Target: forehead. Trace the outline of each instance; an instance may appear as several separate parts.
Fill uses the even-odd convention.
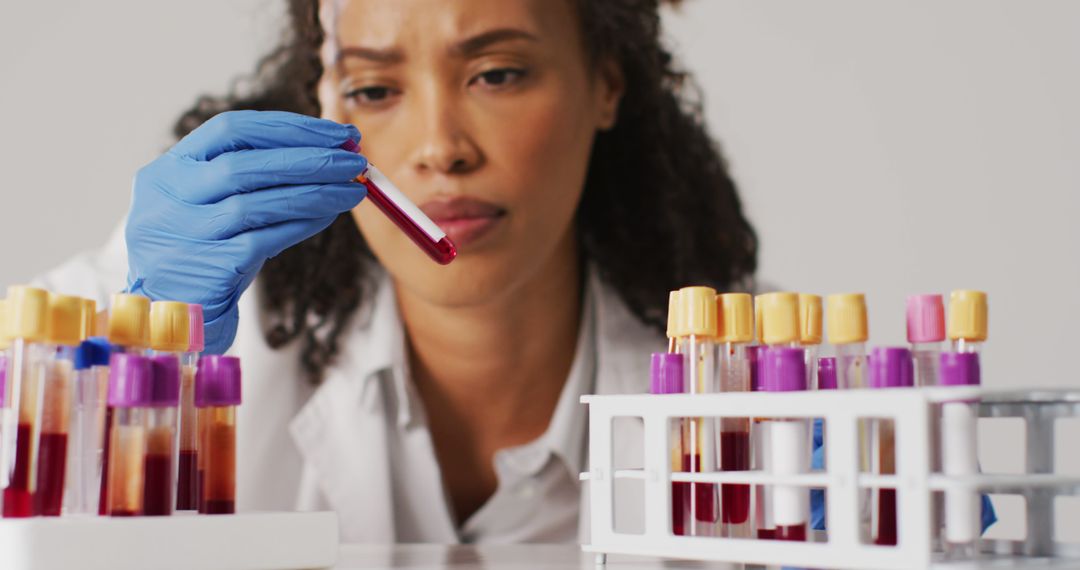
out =
[[[322,19],[328,38],[343,46],[356,45],[377,48],[444,45],[490,30],[500,28],[516,28],[530,33],[543,40],[565,41],[576,37],[576,13],[573,0],[322,0]]]

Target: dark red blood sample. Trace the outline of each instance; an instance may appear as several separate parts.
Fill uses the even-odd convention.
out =
[[[690,493],[690,483],[684,482],[672,482],[672,508],[673,534],[679,536],[684,536],[687,534],[686,529],[686,519],[685,515],[688,509]]]
[[[36,514],[44,516],[60,516],[63,504],[64,484],[66,470],[67,448],[68,437],[66,433],[42,433],[40,437],[37,477],[37,483],[34,496]]]
[[[109,513],[111,517],[133,517],[138,516],[141,514],[134,511],[126,510],[114,510]]]
[[[32,428],[29,424],[20,423],[17,427],[16,442],[16,457],[11,479],[8,486],[4,491],[3,514],[4,518],[20,518],[33,516],[33,501],[29,487],[30,456]]]
[[[757,530],[757,535],[759,539],[770,540],[776,538],[776,528],[761,528]]]
[[[104,425],[103,454],[99,498],[99,509],[98,514],[102,516],[108,514],[108,482],[109,464],[111,441],[111,435],[113,424],[113,407],[107,406]]]
[[[896,489],[880,489],[878,492],[878,503],[877,532],[874,543],[880,545],[895,546],[897,543],[897,518]]]
[[[193,450],[179,450],[178,462],[177,501],[176,510],[198,510],[197,463],[197,452]]]
[[[792,541],[806,541],[807,533],[807,529],[806,524],[800,524],[798,525],[782,526],[778,525],[776,528],[774,538],[777,540]]]
[[[229,500],[209,500],[204,502],[204,508],[203,513],[212,515],[217,514],[235,514],[235,501]]]
[[[717,507],[718,484],[690,483],[695,501],[695,520],[703,522],[718,522]],[[683,454],[683,472],[701,472],[701,462],[699,454]]]
[[[205,513],[205,502],[203,494],[205,474],[205,470],[201,469],[197,469],[196,483],[197,511],[200,513]]]
[[[170,456],[158,454],[147,454],[144,461],[145,476],[144,487],[144,499],[143,514],[147,516],[164,516],[172,513],[172,461]]]
[[[722,471],[747,471],[750,466],[750,448],[748,432],[721,432],[721,461],[720,467]],[[739,524],[747,522],[749,518],[750,504],[750,485],[723,484],[721,488],[722,506],[722,514],[724,523]]]

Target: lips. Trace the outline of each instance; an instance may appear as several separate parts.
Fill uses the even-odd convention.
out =
[[[478,241],[493,230],[508,213],[505,209],[489,202],[468,198],[456,198],[449,200],[435,200],[421,204],[421,210],[437,224],[457,247],[461,248]]]

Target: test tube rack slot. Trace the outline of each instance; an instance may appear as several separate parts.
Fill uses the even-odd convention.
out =
[[[184,513],[166,517],[127,517],[123,518],[76,516],[0,520],[0,568],[7,570],[143,570],[151,568],[158,570],[285,570],[329,568],[336,563],[338,552],[338,518],[333,512],[270,512],[209,516]]]
[[[1055,542],[1053,504],[1057,496],[1080,496],[1080,477],[1054,473],[1054,425],[1057,419],[1080,417],[1080,392],[1059,390],[1007,391],[975,387],[935,387],[774,393],[586,395],[581,398],[589,413],[589,468],[580,478],[588,487],[583,508],[589,508],[589,541],[581,549],[596,554],[598,564],[611,554],[796,567],[895,570],[908,569],[1019,567],[1038,559],[1041,568],[1080,568],[1080,544]],[[705,536],[674,536],[671,524],[672,481],[800,486],[825,490],[827,536],[822,541],[798,542]],[[671,419],[694,418],[823,418],[825,469],[783,477],[755,471],[672,472],[669,427]],[[942,402],[977,401],[980,418],[1014,417],[1026,419],[1027,470],[1021,474],[983,474],[956,478],[932,471],[931,420]],[[933,491],[963,490],[991,494],[1025,494],[1028,536],[1021,541],[980,539],[971,559],[946,558],[936,550],[931,530]],[[898,545],[881,547],[865,541],[860,512],[860,496],[868,488],[896,488]],[[869,419],[894,421],[896,475],[878,475],[859,472],[859,421]],[[616,532],[616,481],[623,478],[643,481],[643,532]],[[640,434],[641,468],[615,466],[615,445],[636,444]],[[640,432],[616,434],[613,426],[627,427],[626,418],[640,418]]]

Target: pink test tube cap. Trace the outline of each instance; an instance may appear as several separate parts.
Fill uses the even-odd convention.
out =
[[[938,294],[911,295],[907,299],[906,321],[908,341],[912,343],[937,342],[943,341],[946,337],[945,314],[942,295]]]
[[[205,350],[205,328],[203,311],[203,307],[198,304],[189,304],[188,308],[189,316],[189,352],[200,353]]]

